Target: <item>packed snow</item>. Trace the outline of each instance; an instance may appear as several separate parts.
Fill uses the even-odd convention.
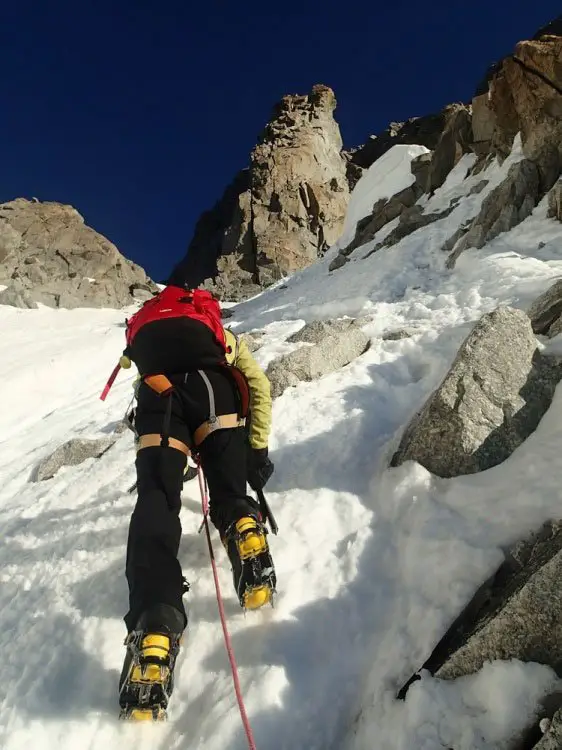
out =
[[[270,542],[278,573],[279,595],[275,609],[244,615],[238,607],[225,554],[215,536],[221,582],[249,717],[259,750],[429,750],[435,748],[486,750],[502,748],[528,721],[538,700],[557,680],[549,667],[512,661],[488,664],[476,675],[447,683],[424,674],[400,703],[395,692],[423,662],[478,586],[501,563],[503,547],[562,510],[559,478],[562,472],[562,397],[560,389],[536,432],[503,464],[479,475],[440,480],[413,462],[388,470],[388,462],[406,423],[440,381],[475,320],[501,303],[525,308],[562,270],[562,225],[546,218],[545,201],[518,227],[479,250],[466,250],[452,272],[446,269],[441,243],[474,214],[520,153],[516,148],[510,159],[476,176],[467,176],[472,160],[465,156],[426,205],[431,212],[445,209],[453,198],[463,199],[449,216],[364,259],[377,240],[353,252],[347,265],[330,275],[329,258],[237,308],[231,324],[236,331],[265,330],[263,345],[255,355],[262,365],[295,346],[285,340],[307,321],[348,315],[369,317],[370,350],[341,371],[288,390],[274,403],[271,455],[277,469],[266,491],[281,531]],[[126,310],[24,310],[0,307],[2,406],[0,413],[0,504],[3,520],[0,553],[0,633],[2,657],[0,746],[6,750],[107,750],[129,746],[154,750],[241,750],[246,746],[223,642],[205,539],[196,533],[201,519],[196,482],[185,485],[180,559],[192,588],[186,599],[190,618],[166,725],[122,725],[117,720],[117,682],[124,654],[122,617],[127,608],[124,560],[128,523],[135,499],[126,491],[135,478],[132,434],[124,433],[102,458],[60,470],[51,481],[29,481],[37,462],[70,437],[98,438],[111,432],[131,399],[131,373],[122,373],[105,404],[98,396],[122,348]],[[351,203],[347,232],[370,210],[369,202],[402,188],[406,166],[421,150],[400,148],[386,158],[396,169],[385,184],[385,173],[372,167]],[[382,334],[408,328],[410,338],[384,341]],[[469,189],[482,179],[490,181],[482,193],[468,196]],[[562,350],[561,336],[548,346]]]

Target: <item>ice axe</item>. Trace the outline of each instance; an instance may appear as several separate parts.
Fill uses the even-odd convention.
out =
[[[256,491],[256,492],[260,507],[260,510],[263,518],[269,521],[270,527],[273,534],[276,535],[278,534],[278,527],[272,512],[266,499],[262,488]]]

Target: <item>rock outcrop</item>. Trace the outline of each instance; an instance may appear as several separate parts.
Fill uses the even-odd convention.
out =
[[[398,224],[383,240],[375,245],[364,257],[368,257],[383,247],[389,247],[397,243],[407,236],[417,230],[446,217],[454,210],[455,206],[451,206],[443,211],[439,212],[424,213],[422,207],[418,205],[414,205],[401,213]]]
[[[546,731],[543,738],[534,746],[534,750],[559,750],[562,746],[562,709],[559,709],[555,714]]]
[[[472,122],[473,140],[472,145],[474,152],[482,156],[490,153],[496,122],[494,113],[490,107],[488,88],[483,92],[474,96],[472,100]]]
[[[562,179],[559,178],[549,192],[548,197],[548,210],[547,214],[548,218],[554,218],[562,222]]]
[[[493,576],[482,585],[436,646],[422,668],[441,679],[454,679],[478,672],[488,661],[515,659],[524,662],[531,661],[547,665],[560,675],[562,671],[562,600],[558,594],[558,581],[562,566],[562,522],[547,522],[543,527],[505,551],[505,560]],[[508,746],[520,750],[534,748],[559,748],[561,745],[545,743],[548,737],[552,742],[559,735],[560,729],[558,710],[562,704],[562,696],[559,691],[545,697],[537,707],[535,725],[529,728],[521,742]],[[541,744],[536,744],[541,734],[538,723],[552,720]],[[416,679],[415,674],[401,689],[400,696],[404,697],[408,688]]]
[[[29,307],[35,301],[54,307],[122,307],[140,299],[147,299],[157,288],[140,267],[123,257],[112,243],[84,223],[84,219],[73,207],[55,202],[28,201],[22,198],[0,205],[0,284],[8,285],[0,299],[0,303]]]
[[[460,254],[469,247],[481,248],[488,242],[500,234],[508,231],[529,216],[540,199],[540,178],[538,166],[532,160],[524,159],[511,166],[506,179],[486,196],[478,216],[474,218],[469,228],[456,245],[447,263],[448,268],[452,268]]]
[[[531,40],[523,41],[516,45],[514,52],[492,67],[482,88],[473,99],[473,130],[477,148],[482,154],[491,151],[504,158],[510,152],[515,136],[520,132],[525,156],[536,162],[539,168],[541,193],[546,192],[558,177],[562,163],[562,70],[560,64],[562,49],[561,25],[558,20],[543,29]]]
[[[51,478],[64,466],[75,466],[80,464],[90,458],[98,458],[102,455],[114,444],[116,437],[111,435],[110,437],[97,439],[72,439],[60,446],[50,455],[44,459],[37,465],[33,477],[33,481],[43,481]]]
[[[539,353],[529,318],[523,311],[501,307],[491,313],[483,316],[462,345],[448,374],[407,428],[391,463],[394,467],[408,460],[415,460],[437,476],[450,477],[478,472],[501,463],[533,432],[551,403],[555,388],[562,374],[561,368],[554,360]]]
[[[15,280],[5,289],[0,292],[0,305],[6,305],[23,309],[34,309],[38,307],[37,303],[33,299],[20,280]]]
[[[304,325],[300,330],[290,336],[286,341],[290,343],[300,343],[321,344],[328,335],[339,334],[345,332],[352,328],[357,328],[367,323],[368,319],[363,318],[359,319],[347,318],[341,318],[339,319],[313,321]]]
[[[422,145],[434,152],[432,157],[428,155],[420,156],[422,174],[417,177],[416,181],[423,191],[430,193],[442,185],[448,174],[464,153],[471,151],[473,139],[470,108],[462,104],[450,104],[439,113],[411,119],[404,123],[391,123],[387,129],[377,136],[371,136],[365,145],[351,153],[349,158],[351,163],[362,168],[367,168],[391,148],[399,144],[417,144]],[[415,175],[414,164],[411,168]]]
[[[366,351],[369,345],[369,338],[354,321],[346,322],[341,327],[337,322],[329,323],[325,326],[312,324],[298,332],[301,341],[309,340],[316,341],[313,345],[300,348],[271,362],[266,373],[271,383],[272,397],[279,397],[288,387],[296,385],[302,381],[311,381],[342,368]]]
[[[243,338],[250,351],[253,352],[257,351],[261,346],[262,343],[261,340],[265,334],[259,331],[254,331],[241,334],[241,338]]]
[[[378,159],[395,145],[408,145],[417,144],[422,145],[432,151],[436,148],[445,128],[447,119],[445,109],[440,113],[411,118],[405,122],[393,122],[380,134],[370,136],[366,144],[350,153],[350,162],[355,165],[364,169],[368,168]]]
[[[336,104],[334,93],[329,87],[319,85],[307,96],[286,95],[275,108],[272,117],[251,156],[249,169],[241,172],[212,211],[204,214],[198,224],[186,257],[174,270],[172,277],[196,286],[212,277],[219,292],[231,299],[240,299],[280,279],[285,275],[310,265],[337,239],[342,228],[349,197],[346,160],[342,154],[341,134],[333,115]]]
[[[461,104],[451,104],[443,110],[445,125],[433,154],[425,187],[425,192],[432,193],[444,183],[449,173],[464,154],[472,151],[472,145],[473,138],[471,121],[472,119],[470,109]]]
[[[372,240],[385,225],[398,218],[400,222],[383,240],[375,245],[364,257],[365,259],[383,247],[391,246],[413,232],[449,215],[455,208],[454,204],[442,212],[424,213],[423,209],[417,202],[424,192],[432,192],[455,165],[467,146],[470,126],[466,109],[455,106],[451,107],[450,126],[446,128],[435,152],[422,154],[411,162],[411,171],[414,178],[413,183],[389,198],[381,198],[374,205],[370,213],[357,222],[354,238],[348,245],[340,249],[329,265],[329,271],[334,271],[344,266],[353,251]],[[483,181],[483,188],[487,181]]]
[[[337,269],[346,262],[346,258],[357,248],[371,241],[380,230],[388,223],[402,215],[408,209],[413,207],[423,191],[417,184],[414,183],[389,198],[382,198],[376,202],[370,214],[358,221],[355,231],[355,237],[347,246],[341,249],[336,257],[329,266],[330,271]]]
[[[454,649],[435,674],[439,677],[450,679],[477,672],[486,661],[515,658],[524,661],[532,661],[554,666],[562,663],[562,599],[557,593],[562,567],[562,526],[557,524],[548,524],[541,532],[518,544],[489,587],[487,603],[481,608],[475,621],[464,635],[461,645]]]
[[[541,295],[534,301],[528,311],[534,333],[540,335],[546,335],[550,337],[557,334],[559,332],[557,324],[562,316],[562,279],[552,285]]]
[[[176,268],[171,279],[205,285],[234,302],[247,297],[288,274],[314,262],[337,237],[341,229],[350,188],[356,184],[362,172],[396,144],[421,144],[432,150],[411,165],[416,181],[403,200],[376,204],[371,215],[360,223],[356,240],[332,260],[331,271],[344,265],[351,250],[372,238],[377,229],[413,205],[410,194],[432,193],[441,186],[462,155],[473,151],[480,157],[472,172],[476,174],[494,154],[503,159],[509,154],[515,137],[520,131],[527,164],[516,169],[528,171],[515,176],[529,195],[522,195],[512,177],[502,193],[499,189],[486,205],[486,212],[454,240],[464,236],[449,264],[451,268],[462,249],[482,243],[522,220],[556,181],[562,169],[562,76],[559,62],[562,54],[561,22],[559,18],[539,31],[531,40],[518,43],[513,53],[491,66],[469,105],[451,104],[438,113],[394,123],[359,148],[342,152],[339,129],[333,117],[336,97],[326,86],[316,86],[309,96],[286,96],[274,109],[273,117],[251,156],[249,168],[242,170],[214,208],[201,217],[186,258]],[[418,227],[421,214],[412,212],[413,222],[402,222],[399,233]],[[538,186],[530,175],[531,164],[537,169]],[[506,202],[497,210],[489,204],[505,198]],[[520,178],[532,179],[524,185]]]

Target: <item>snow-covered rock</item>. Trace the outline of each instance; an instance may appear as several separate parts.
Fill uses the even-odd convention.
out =
[[[408,427],[392,462],[394,467],[408,460],[415,460],[437,476],[449,477],[481,471],[501,463],[535,430],[542,416],[550,405],[556,385],[562,375],[562,371],[551,358],[540,356],[528,316],[520,310],[502,307],[482,317],[461,347],[451,368],[443,381]]]
[[[370,338],[358,327],[349,325],[345,330],[318,337],[318,343],[300,348],[271,362],[267,369],[267,375],[271,383],[271,390],[274,397],[280,396],[288,387],[296,385],[301,381],[311,381],[338,370],[351,362],[365,352],[369,345]]]
[[[551,218],[555,218],[560,221],[562,221],[562,181],[560,178],[550,190],[548,196],[548,216]]]
[[[458,243],[448,261],[448,266],[452,267],[461,253],[468,248],[473,247],[480,248],[500,234],[508,231],[529,216],[539,200],[539,173],[536,164],[530,160],[522,159],[511,167],[505,180],[488,195],[483,203],[479,214],[473,221],[467,232]]]
[[[337,246],[342,249],[348,246],[355,238],[358,224],[361,220],[372,215],[375,206],[380,205],[379,201],[387,202],[392,197],[411,187],[415,182],[415,177],[412,171],[412,162],[420,156],[429,153],[427,148],[417,145],[397,145],[389,150],[364,173],[352,192],[344,222],[342,233],[337,242]]]
[[[473,139],[470,109],[460,104],[453,104],[445,109],[445,128],[433,153],[425,187],[425,192],[432,193],[444,183],[448,175],[464,154],[470,152]]]
[[[353,327],[362,325],[367,321],[350,318],[341,318],[343,319],[325,320],[321,320],[313,321],[304,325],[300,330],[288,337],[287,341],[290,343],[300,343],[321,344],[324,339],[329,335],[336,334],[346,331]]]
[[[562,524],[548,524],[540,535],[533,535],[523,543],[517,546],[489,593],[489,597],[474,623],[463,622],[463,644],[455,649],[436,673],[439,678],[450,679],[477,672],[488,661],[517,659],[526,662],[537,662],[558,668],[562,661],[562,600],[557,582],[562,574]]]
[[[528,311],[529,316],[531,320],[533,330],[536,334],[547,335],[552,335],[560,332],[552,330],[559,321],[562,314],[562,279],[552,285],[541,295],[532,304]]]
[[[57,448],[52,454],[40,461],[35,470],[33,477],[34,481],[43,481],[52,478],[64,466],[76,466],[91,458],[99,458],[115,443],[115,438],[109,437],[107,438],[91,439],[73,438]]]

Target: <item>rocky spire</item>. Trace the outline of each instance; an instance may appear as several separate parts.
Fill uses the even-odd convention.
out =
[[[339,128],[333,116],[336,100],[333,92],[328,86],[316,85],[308,95],[286,95],[274,108],[272,116],[251,155],[249,168],[238,175],[212,210],[203,214],[198,223],[186,257],[174,270],[171,280],[197,285],[212,277],[215,281],[213,285],[231,299],[239,299],[266,286],[288,274],[311,264],[336,240],[342,228],[349,197],[349,190]]]

